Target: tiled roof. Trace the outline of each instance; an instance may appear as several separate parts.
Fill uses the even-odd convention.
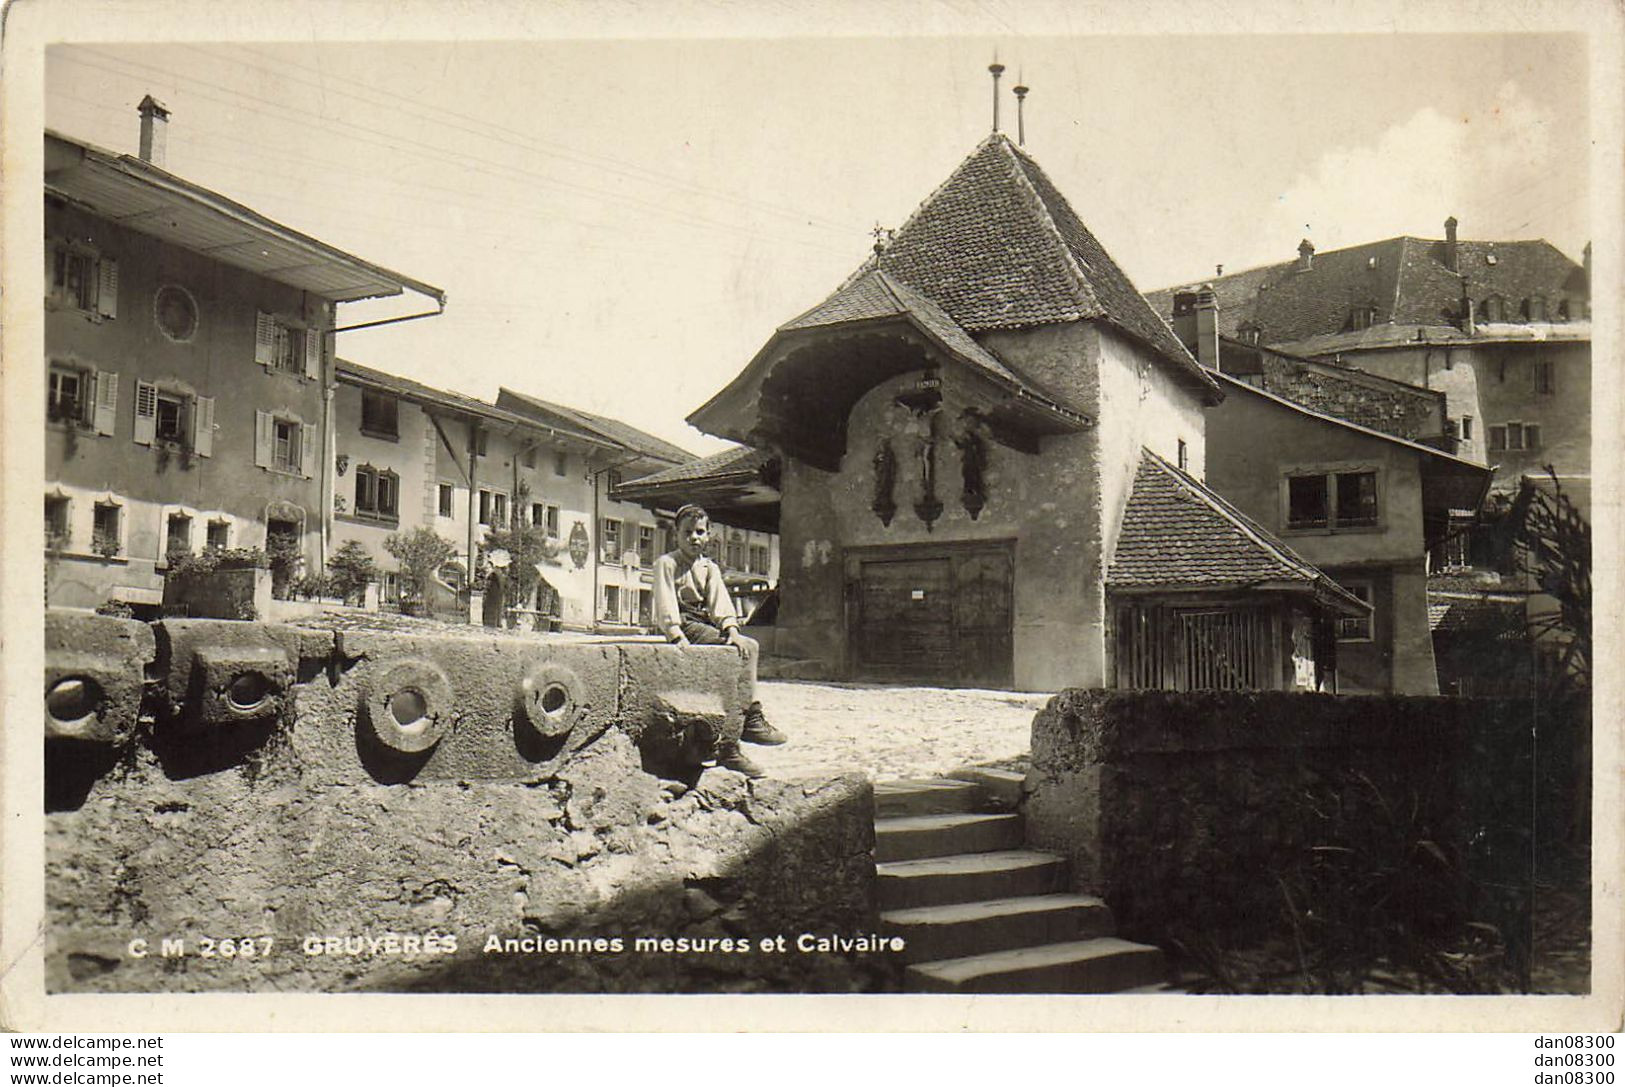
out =
[[[816,307],[781,326],[782,333],[864,320],[903,316],[912,317],[919,325],[970,364],[994,374],[1006,383],[1023,384],[1007,367],[976,341],[931,299],[899,282],[882,270],[872,269],[860,274]]]
[[[385,390],[410,400],[466,413],[516,426],[535,427],[536,421],[482,400],[449,390],[437,389],[407,378],[343,359],[337,359],[337,378],[340,382]],[[587,441],[602,441],[589,434],[573,431],[577,437]]]
[[[499,390],[498,406],[533,419],[539,419],[551,425],[562,423],[567,426],[575,426],[630,451],[675,464],[694,460],[694,453],[617,420],[513,391],[504,387]]]
[[[1166,324],[1149,306],[1035,162],[999,133],[988,137],[916,211],[870,263],[933,300],[960,326],[970,332],[1090,319],[1103,320],[1141,341],[1188,378],[1217,394],[1216,388]]]
[[[624,483],[617,490],[700,482],[735,476],[754,476],[772,457],[771,452],[744,446],[738,446],[670,468]]]
[[[1517,640],[1524,635],[1528,599],[1526,595],[1474,593],[1443,593],[1428,591],[1428,615],[1430,631],[1452,633],[1468,630],[1493,634],[1502,640]]]
[[[1296,259],[1205,280],[1214,286],[1221,335],[1236,336],[1244,325],[1257,325],[1266,344],[1298,344],[1306,339],[1352,332],[1351,311],[1358,306],[1375,306],[1375,328],[1387,325],[1442,327],[1459,322],[1463,275],[1475,306],[1494,293],[1505,298],[1513,314],[1524,299],[1545,296],[1552,314],[1560,298],[1580,299],[1587,295],[1583,269],[1546,241],[1458,242],[1458,275],[1446,267],[1444,241],[1402,236],[1314,254],[1310,268],[1300,271]],[[1149,292],[1146,297],[1158,315],[1171,315],[1173,294],[1198,287],[1199,283]]]
[[[1364,607],[1319,570],[1216,493],[1149,450],[1144,450],[1124,513],[1120,537],[1106,577],[1112,589],[1212,589],[1244,587],[1259,583],[1297,583],[1306,589],[1319,588],[1359,608]]]

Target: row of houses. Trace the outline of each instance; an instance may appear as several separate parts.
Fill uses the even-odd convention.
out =
[[[514,525],[539,525],[549,542],[531,611],[561,627],[632,630],[650,625],[652,559],[671,546],[669,512],[616,499],[610,492],[621,480],[689,463],[693,454],[621,422],[505,388],[494,403],[432,387],[337,357],[341,303],[413,293],[445,309],[443,291],[300,233],[163,169],[168,111],[148,97],[141,105],[141,155],[120,155],[51,131],[45,136],[46,588],[52,606],[92,608],[116,601],[151,616],[162,607],[165,574],[179,557],[208,549],[257,548],[294,554],[302,570],[314,573],[351,540],[360,544],[381,568],[382,607],[400,599],[399,565],[385,545],[390,535],[428,528],[450,543],[453,556],[440,571],[441,602],[466,619],[487,534]],[[743,608],[756,603],[777,576],[777,538],[759,527],[723,526],[714,544]]]

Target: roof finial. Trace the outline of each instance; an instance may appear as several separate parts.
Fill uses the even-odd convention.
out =
[[[871,231],[874,236],[875,240],[873,248],[875,253],[879,253],[883,251],[886,243],[890,238],[893,233],[892,229],[882,227],[877,221]]]
[[[999,115],[999,103],[998,86],[1000,77],[1005,67],[997,61],[997,56],[995,51],[995,60],[987,67],[993,78],[993,122],[992,131],[997,134],[1000,130]]]
[[[1017,99],[1018,115],[1018,144],[1024,146],[1024,99],[1030,89],[1020,82],[1020,76],[1018,72],[1018,84],[1013,88],[1013,92]]]

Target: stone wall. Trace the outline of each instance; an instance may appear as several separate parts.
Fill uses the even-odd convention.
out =
[[[1124,936],[1167,945],[1199,932],[1204,939],[1242,941],[1288,930],[1288,915],[1318,910],[1393,910],[1418,929],[1472,919],[1494,924],[1513,942],[1525,928],[1531,827],[1535,826],[1530,709],[1527,703],[1411,697],[1347,697],[1272,692],[1243,694],[1072,690],[1056,695],[1035,719],[1027,817],[1028,843],[1068,854],[1078,889],[1100,894],[1111,904]],[[1370,900],[1350,900],[1348,875],[1371,872],[1385,881]],[[1376,893],[1409,896],[1378,903]]]
[[[861,954],[796,949],[799,934],[858,936],[872,927],[872,792],[859,774],[784,783],[699,766],[685,744],[695,727],[738,736],[737,657],[732,651],[476,633],[422,636],[196,620],[147,625],[111,618],[52,614],[48,619],[46,892],[48,985],[52,992],[235,991],[767,992],[869,991],[886,986],[889,964]]]

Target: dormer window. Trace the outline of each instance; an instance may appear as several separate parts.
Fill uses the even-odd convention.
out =
[[[1250,345],[1258,345],[1261,341],[1261,327],[1256,324],[1250,322],[1241,326],[1238,331],[1240,341]]]
[[[1371,328],[1376,319],[1377,309],[1375,304],[1367,303],[1352,307],[1350,319],[1350,327],[1354,330],[1363,330]]]
[[[1483,301],[1481,312],[1484,320],[1493,323],[1505,321],[1506,315],[1505,302],[1501,295],[1491,295]]]
[[[1525,308],[1527,319],[1533,322],[1547,322],[1547,303],[1544,297],[1537,296],[1526,301]]]

